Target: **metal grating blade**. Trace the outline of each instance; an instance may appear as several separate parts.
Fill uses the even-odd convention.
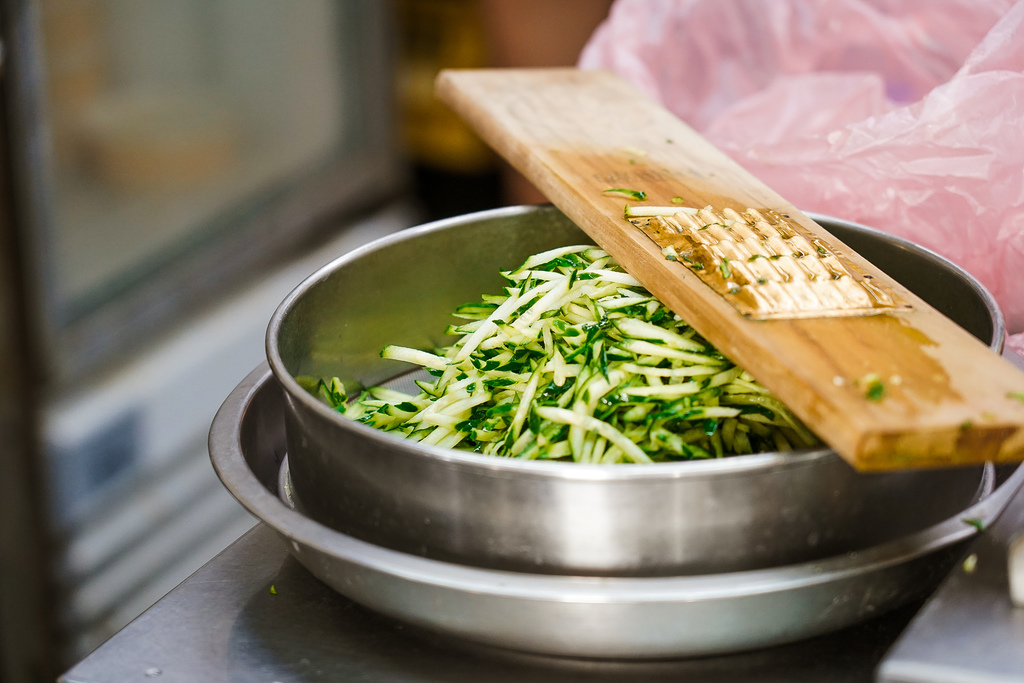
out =
[[[666,258],[679,261],[744,315],[753,319],[794,318],[868,315],[911,308],[890,289],[872,281],[872,277],[846,258],[833,246],[775,211],[748,209],[741,214],[730,208],[718,212],[709,207],[697,210],[680,207],[674,214],[627,218],[663,249]]]

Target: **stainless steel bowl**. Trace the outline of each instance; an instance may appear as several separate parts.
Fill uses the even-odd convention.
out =
[[[267,342],[269,363],[286,396],[285,419],[291,475],[298,500],[307,515],[344,533],[391,549],[468,565],[536,573],[612,576],[661,576],[737,571],[792,564],[873,546],[924,529],[956,514],[985,494],[983,468],[859,475],[828,449],[734,457],[720,460],[646,465],[582,465],[552,462],[526,462],[418,445],[343,418],[299,387],[296,375],[331,376],[368,385],[389,380],[407,368],[379,358],[379,350],[388,343],[426,348],[447,343],[443,333],[455,306],[501,288],[499,269],[517,266],[529,253],[589,239],[552,207],[514,207],[441,221],[383,239],[341,258],[311,276],[283,302],[270,323]],[[967,274],[929,251],[867,228],[818,215],[819,223],[997,350],[1004,336],[1002,317],[988,293]]]

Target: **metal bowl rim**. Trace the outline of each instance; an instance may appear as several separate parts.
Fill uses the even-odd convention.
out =
[[[265,341],[267,358],[272,372],[287,394],[320,417],[378,446],[409,457],[426,458],[448,465],[482,470],[492,475],[509,473],[515,476],[554,478],[565,480],[602,481],[720,477],[749,472],[777,471],[808,466],[829,459],[841,459],[835,451],[827,447],[752,454],[715,459],[642,464],[589,464],[504,458],[410,442],[380,430],[346,419],[303,389],[287,370],[279,353],[276,342],[287,315],[302,296],[337,270],[372,253],[430,233],[469,223],[558,210],[551,205],[523,205],[491,209],[447,218],[410,228],[375,240],[338,258],[317,270],[292,290],[275,311],[268,326]],[[860,224],[816,213],[807,213],[816,222],[834,223],[873,235],[909,251],[915,252],[936,264],[952,271],[975,290],[985,303],[993,322],[993,337],[990,348],[998,353],[1002,347],[1005,335],[1005,322],[1001,311],[991,294],[975,278],[958,266],[935,252],[909,241]]]

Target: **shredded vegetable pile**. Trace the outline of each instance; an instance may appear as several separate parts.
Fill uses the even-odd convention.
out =
[[[808,447],[820,443],[777,398],[725,357],[655,298],[599,248],[584,245],[559,248],[534,255],[515,270],[503,273],[509,283],[504,294],[460,306],[453,315],[466,322],[448,327],[447,334],[460,336],[454,344],[431,352],[396,346],[386,346],[380,355],[426,368],[434,381],[417,380],[418,396],[379,387],[364,390],[351,402],[338,378],[319,382],[316,390],[322,399],[348,417],[425,444],[524,459],[550,459],[592,463],[630,463],[717,458],[730,455]]]

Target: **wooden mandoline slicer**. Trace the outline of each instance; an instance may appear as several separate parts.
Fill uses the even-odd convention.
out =
[[[859,470],[883,470],[1024,460],[1024,374],[843,244],[672,115],[613,74],[569,69],[444,71],[436,86],[443,100],[628,271],[699,332],[783,400],[810,428]]]

